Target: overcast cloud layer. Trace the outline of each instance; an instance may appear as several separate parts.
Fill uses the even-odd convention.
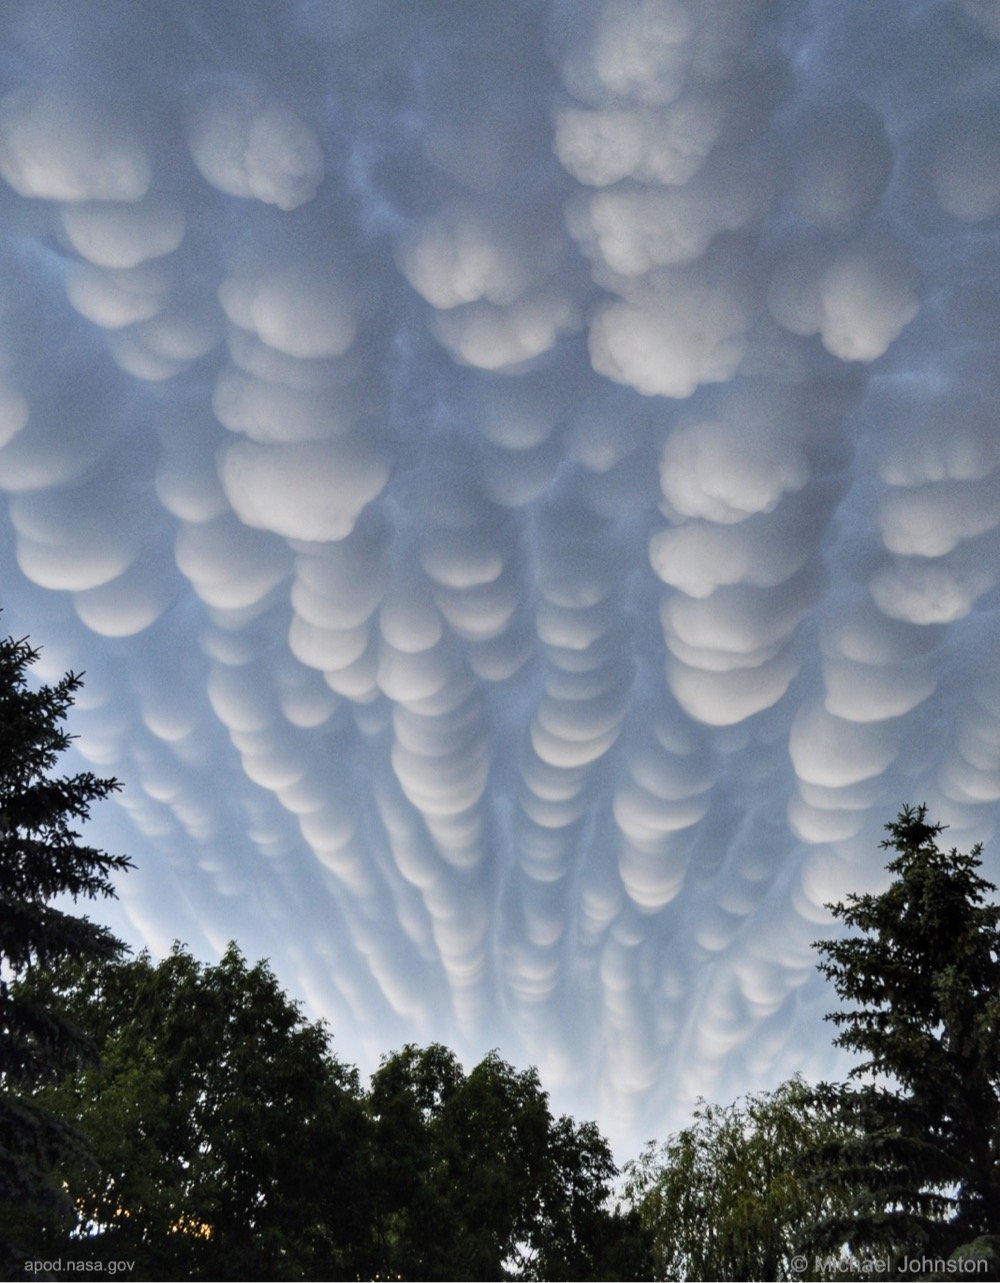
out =
[[[597,1115],[618,1139],[662,1131],[698,1093],[724,1098],[804,1069],[830,1072],[828,1004],[809,944],[829,926],[823,902],[881,880],[880,828],[904,800],[926,800],[958,846],[992,837],[1000,808],[1000,441],[996,371],[1000,368],[1000,4],[980,0],[579,0],[137,3],[32,0],[0,7],[0,467],[3,624],[45,644],[44,675],[85,667],[89,679],[74,720],[83,757],[127,786],[97,831],[138,861],[110,918],[129,939],[162,950],[177,936],[211,957],[233,936],[331,1021],[340,1052],[370,1068],[378,1050],[432,1038],[538,1065],[558,1104]]]

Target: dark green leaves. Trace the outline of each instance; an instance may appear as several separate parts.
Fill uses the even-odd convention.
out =
[[[660,1145],[651,1142],[638,1160],[626,1166],[626,1193],[653,1237],[657,1278],[668,1279],[718,1279],[777,1280],[802,1276],[791,1262],[802,1247],[804,1227],[841,1207],[838,1195],[812,1182],[801,1164],[803,1152],[823,1146],[840,1146],[847,1134],[846,1125],[797,1078],[770,1093],[756,1095],[730,1106],[698,1105],[692,1123]]]
[[[449,1049],[434,1044],[422,1050],[410,1045],[385,1059],[373,1078],[370,1101],[374,1125],[376,1275],[431,1279],[573,1279],[646,1277],[646,1241],[635,1219],[607,1206],[616,1169],[607,1143],[594,1125],[553,1116],[535,1070],[517,1071],[493,1051],[466,1075]]]
[[[59,1156],[81,1162],[85,1151],[78,1135],[64,1121],[43,1110],[35,1096],[41,1086],[78,1065],[93,1047],[66,1016],[38,997],[19,992],[11,983],[41,968],[119,956],[123,945],[105,928],[51,904],[58,896],[76,900],[113,896],[112,875],[131,867],[128,858],[110,855],[81,843],[75,826],[88,818],[91,805],[115,791],[118,782],[85,772],[63,778],[51,775],[70,738],[63,724],[82,679],[72,672],[55,684],[29,689],[28,672],[38,655],[24,640],[0,639],[0,1270],[16,1258],[15,1245],[40,1226],[55,1226],[72,1218],[64,1193],[48,1177]]]
[[[819,942],[821,968],[846,1006],[828,1017],[839,1030],[835,1042],[862,1057],[850,1073],[858,1086],[836,1089],[836,1107],[852,1134],[851,1144],[826,1150],[819,1157],[816,1179],[856,1194],[852,1214],[831,1219],[821,1233],[828,1243],[846,1235],[855,1244],[892,1253],[923,1245],[944,1253],[980,1234],[1000,1232],[1000,908],[987,900],[996,889],[979,875],[980,847],[966,853],[938,847],[942,826],[927,822],[926,807],[906,807],[890,825],[883,847],[897,853],[887,866],[894,879],[882,894],[853,895],[829,908],[853,932],[842,938]]]

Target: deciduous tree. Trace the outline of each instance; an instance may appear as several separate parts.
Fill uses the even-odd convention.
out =
[[[726,1107],[701,1102],[691,1124],[660,1144],[650,1141],[640,1158],[626,1166],[626,1193],[652,1237],[656,1278],[668,1280],[771,1280],[802,1279],[802,1271],[791,1263],[801,1249],[804,1226],[836,1210],[838,1194],[811,1183],[798,1164],[803,1150],[841,1139],[844,1126],[813,1100],[811,1089],[800,1079],[792,1079],[770,1093],[754,1094]]]
[[[330,1054],[325,1026],[306,1021],[264,962],[250,967],[232,944],[216,966],[203,966],[179,945],[158,965],[145,953],[125,963],[65,969],[56,979],[53,996],[64,1012],[92,1035],[102,1062],[76,1071],[46,1092],[46,1103],[88,1135],[98,1166],[61,1168],[76,1203],[89,1257],[135,1260],[143,1278],[232,1279],[354,1278],[368,1268],[369,1205],[367,1127],[356,1073]]]
[[[535,1070],[517,1071],[493,1051],[466,1075],[451,1051],[434,1044],[422,1050],[410,1045],[385,1059],[372,1080],[369,1105],[375,1124],[375,1186],[378,1203],[378,1276],[429,1279],[604,1279],[648,1277],[647,1241],[637,1219],[607,1205],[616,1171],[608,1144],[594,1125],[553,1116]]]

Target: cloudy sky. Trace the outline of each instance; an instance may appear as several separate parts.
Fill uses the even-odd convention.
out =
[[[537,1063],[559,1106],[598,1118],[621,1146],[665,1128],[700,1092],[723,1100],[791,1074],[834,1071],[812,941],[829,927],[824,901],[880,883],[879,830],[904,801],[926,800],[958,846],[991,839],[1000,810],[1000,270],[1000,5],[992,0],[228,0],[11,0],[0,8],[0,581],[4,627],[44,644],[43,676],[87,669],[73,725],[82,759],[126,784],[91,833],[137,861],[107,917],[130,942],[164,950],[178,937],[209,959],[233,936],[331,1024],[339,1053],[369,1069],[385,1048],[439,1038],[472,1058],[494,1045],[517,1064]]]

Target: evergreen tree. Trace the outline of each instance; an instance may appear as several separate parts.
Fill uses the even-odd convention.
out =
[[[68,961],[116,957],[124,947],[107,929],[51,903],[61,896],[74,901],[114,895],[111,874],[130,868],[130,861],[82,844],[74,826],[87,819],[91,804],[110,795],[119,784],[86,772],[70,776],[53,776],[53,768],[71,740],[63,724],[82,679],[71,672],[54,684],[31,689],[27,673],[39,654],[25,640],[0,639],[0,1271],[19,1261],[17,1244],[34,1219],[67,1216],[66,1200],[49,1182],[47,1174],[58,1157],[80,1151],[80,1140],[74,1130],[39,1106],[33,1096],[37,1089],[88,1054],[88,1044],[71,1022],[50,1007],[14,991],[17,979]]]
[[[816,944],[824,959],[820,966],[847,1007],[828,1016],[840,1031],[834,1043],[863,1056],[850,1073],[851,1085],[822,1087],[816,1095],[844,1119],[849,1139],[818,1150],[815,1178],[826,1187],[837,1186],[851,1196],[848,1213],[827,1219],[817,1234],[822,1243],[915,1256],[927,1250],[943,1256],[980,1235],[1000,1233],[1000,907],[989,899],[996,888],[979,875],[981,849],[941,851],[937,840],[944,826],[927,822],[926,806],[903,808],[882,846],[897,853],[887,866],[894,879],[882,894],[853,895],[829,907],[854,933]]]

